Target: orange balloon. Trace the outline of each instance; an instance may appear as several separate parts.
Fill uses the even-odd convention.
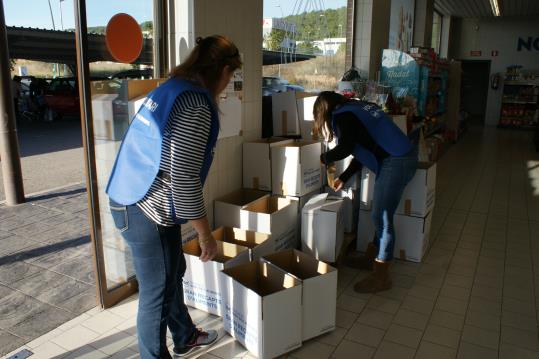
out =
[[[106,44],[109,51],[113,58],[119,62],[126,63],[132,63],[141,55],[143,39],[141,28],[134,18],[127,14],[123,13],[120,13],[113,16],[108,23],[106,29]]]

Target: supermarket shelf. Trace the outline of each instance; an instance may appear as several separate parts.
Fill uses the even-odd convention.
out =
[[[428,131],[424,133],[424,137],[426,138],[431,136],[433,135],[437,132],[445,127],[445,121],[439,123]]]
[[[506,81],[505,80],[504,85],[521,86],[539,86],[539,83],[535,82],[517,81]]]
[[[537,104],[537,102],[535,101],[527,101],[509,100],[503,100],[502,103],[505,104]]]
[[[537,129],[539,127],[536,125],[525,125],[521,126],[509,125],[500,125],[500,123],[497,127],[501,129],[511,129],[515,130],[532,131]]]

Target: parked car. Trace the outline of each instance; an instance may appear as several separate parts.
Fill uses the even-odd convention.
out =
[[[278,92],[295,91],[304,91],[304,87],[297,85],[292,85],[287,81],[278,77],[263,77],[262,88],[263,96],[270,96],[274,93]]]
[[[153,69],[133,69],[129,70],[123,71],[112,75],[108,78],[113,79],[149,79],[153,78]]]
[[[55,115],[53,117],[67,115],[78,115],[80,112],[79,98],[77,81],[76,77],[60,77],[51,80],[48,86],[45,90],[45,100],[49,112],[52,111],[49,117]]]

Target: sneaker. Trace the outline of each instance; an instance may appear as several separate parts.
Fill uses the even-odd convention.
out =
[[[180,357],[184,357],[192,353],[196,350],[202,348],[210,346],[217,340],[218,336],[217,331],[213,330],[204,331],[198,328],[197,328],[193,339],[187,346],[180,348],[174,347],[173,351],[176,356]]]

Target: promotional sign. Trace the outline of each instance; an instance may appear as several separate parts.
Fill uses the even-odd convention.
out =
[[[412,45],[414,28],[414,20],[415,0],[391,0],[391,7],[390,29],[389,38],[389,48],[404,51],[408,51]]]

